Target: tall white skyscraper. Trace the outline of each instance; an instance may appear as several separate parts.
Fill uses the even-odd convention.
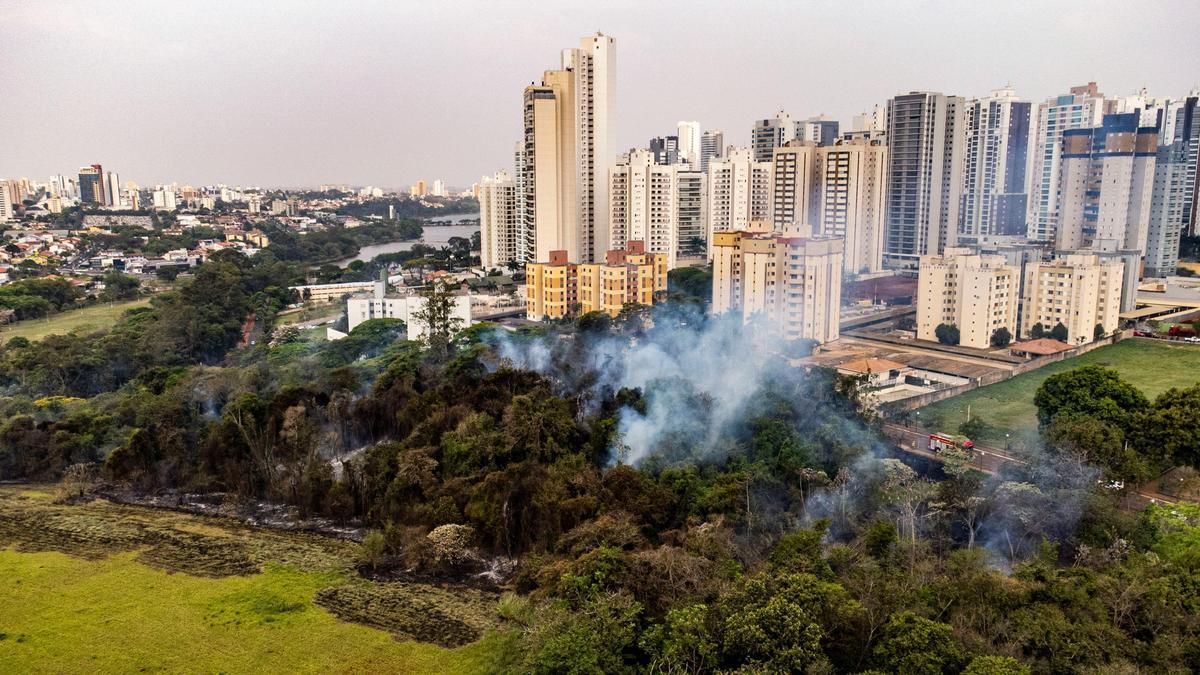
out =
[[[542,84],[526,87],[524,99],[524,170],[520,181],[525,201],[526,260],[548,260],[551,250],[565,250],[571,262],[590,262],[602,260],[611,247],[608,232],[609,186],[608,171],[614,160],[613,153],[615,146],[616,48],[614,38],[598,33],[581,39],[579,47],[561,50],[561,69],[544,72]]]
[[[889,99],[887,141],[889,145],[887,181],[887,206],[884,263],[892,268],[915,267],[923,255],[940,255],[946,247],[955,245],[961,194],[965,102],[963,98],[934,92],[915,92]]]
[[[610,171],[610,233],[613,249],[625,249],[629,241],[643,241],[647,252],[668,254],[668,268],[674,268],[677,254],[678,238],[676,165],[657,164],[651,152],[638,149],[623,157]]]
[[[608,237],[606,217],[609,200],[608,171],[615,159],[616,46],[614,38],[598,32],[595,36],[582,37],[578,49],[563,50],[563,67],[574,71],[576,79],[576,123],[579,178],[578,183],[580,242],[580,262],[601,262],[612,247]]]
[[[1069,94],[1049,99],[1039,105],[1033,143],[1033,157],[1027,221],[1027,236],[1031,239],[1050,242],[1055,240],[1059,213],[1059,191],[1062,139],[1063,133],[1070,129],[1091,128],[1100,124],[1104,111],[1104,98],[1093,81],[1085,85],[1072,87]]]
[[[711,160],[708,169],[707,209],[709,221],[708,232],[710,242],[712,231],[747,230],[753,220],[769,221],[771,212],[771,183],[772,163],[755,161],[752,150],[745,148],[732,148],[726,157]]]
[[[701,131],[700,124],[695,121],[679,121],[677,127],[677,132],[680,160],[689,164],[695,168],[699,168],[701,152]]]
[[[520,231],[523,213],[518,197],[516,182],[506,171],[499,171],[494,176],[482,178],[479,185],[481,263],[484,268],[499,268],[514,260],[521,260],[523,239]]]
[[[112,208],[122,208],[121,193],[119,178],[117,172],[107,172],[105,175],[105,189],[107,204]]]
[[[1200,153],[1200,97],[1192,95],[1174,105],[1169,112],[1172,123],[1162,127],[1172,129],[1172,137],[1160,131],[1160,143],[1155,168],[1155,176],[1146,252],[1146,276],[1166,276],[1175,274],[1178,261],[1181,236],[1194,232],[1196,217],[1197,160]]]
[[[990,235],[1024,235],[1025,229],[1030,154],[1029,149],[1032,104],[1018,99],[1011,87],[992,91],[989,97],[968,101],[965,113],[966,135],[961,208],[959,214],[958,230],[960,234],[973,236]]]

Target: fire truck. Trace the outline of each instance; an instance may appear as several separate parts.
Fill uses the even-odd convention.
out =
[[[930,450],[936,453],[951,449],[957,449],[964,452],[971,453],[974,446],[972,441],[965,436],[959,435],[940,433],[934,433],[929,436],[929,444]]]

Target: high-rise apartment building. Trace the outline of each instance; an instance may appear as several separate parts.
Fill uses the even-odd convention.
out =
[[[937,341],[937,327],[944,324],[957,327],[960,334],[959,345],[981,349],[989,349],[993,334],[1002,328],[1009,332],[1010,339],[1016,337],[1020,279],[1020,269],[1009,265],[1003,255],[982,255],[969,249],[952,247],[945,250],[944,254],[923,256],[920,260],[917,301],[917,337],[922,340]]]
[[[1163,127],[1171,130],[1172,136],[1160,131],[1160,142],[1155,167],[1155,175],[1145,261],[1147,276],[1168,276],[1176,272],[1182,235],[1195,232],[1196,213],[1197,159],[1200,152],[1200,121],[1197,117],[1199,97],[1189,96],[1169,110],[1172,123]]]
[[[79,195],[81,203],[102,205],[106,205],[106,195],[104,173],[101,165],[97,164],[81,168],[78,173]]]
[[[677,209],[679,204],[676,166],[657,163],[652,151],[634,150],[620,160],[610,171],[610,235],[615,249],[624,250],[628,242],[635,241],[643,242],[646,252],[666,254],[668,270],[675,267],[679,241]]]
[[[796,122],[795,137],[796,139],[813,143],[822,146],[832,145],[837,141],[840,135],[839,130],[840,126],[838,121],[830,119],[823,115]]]
[[[677,196],[676,211],[677,258],[702,259],[707,256],[706,198],[707,190],[706,175],[695,168],[686,169],[681,167],[676,171],[676,192]]]
[[[1056,261],[1027,265],[1022,316],[1022,335],[1028,336],[1036,323],[1048,332],[1060,323],[1067,328],[1067,342],[1076,345],[1093,341],[1098,324],[1105,336],[1118,329],[1124,264],[1118,260],[1106,260],[1089,253],[1072,253],[1060,256]]]
[[[960,97],[931,92],[914,92],[888,100],[888,139],[887,204],[884,263],[892,268],[915,267],[921,256],[940,254],[947,247],[955,245],[961,192],[965,101]]]
[[[823,344],[839,337],[842,265],[842,242],[839,237],[813,236],[809,227],[795,227],[784,232],[740,231],[715,233],[713,241],[714,267],[712,313],[738,312],[745,323],[758,323],[786,340],[811,339]],[[770,226],[767,222],[755,223],[760,230]]]
[[[771,220],[776,230],[782,230],[785,226],[813,224],[814,215],[813,197],[815,189],[817,144],[809,141],[791,140],[785,146],[772,150],[772,167],[770,201],[771,207]]]
[[[447,196],[447,190],[444,181],[440,179],[435,179],[433,182],[431,192],[432,196],[441,197]]]
[[[677,133],[679,148],[680,161],[688,163],[694,169],[700,167],[701,149],[701,129],[699,123],[695,121],[680,121],[677,125]]]
[[[672,165],[680,162],[679,147],[679,140],[677,136],[653,137],[649,142],[648,147],[655,163],[662,165]]]
[[[1027,237],[1034,240],[1052,242],[1056,240],[1059,211],[1059,196],[1062,141],[1063,133],[1068,130],[1096,127],[1101,123],[1105,105],[1103,94],[1099,93],[1095,81],[1072,88],[1068,94],[1049,99],[1038,106],[1036,125],[1032,143],[1034,153],[1030,180],[1029,207],[1027,218]]]
[[[1089,129],[1069,129],[1062,133],[1058,220],[1055,243],[1057,250],[1070,250],[1094,246],[1098,248],[1146,251],[1158,139],[1156,127],[1141,127],[1139,112],[1105,115],[1100,126]]]
[[[796,129],[795,124],[790,115],[781,110],[774,117],[755,121],[751,131],[751,146],[755,161],[762,162],[771,162],[773,148],[781,147],[795,138]]]
[[[992,235],[1024,235],[1026,231],[1026,216],[1028,207],[1027,184],[1029,173],[1032,104],[1018,99],[1011,87],[992,91],[991,96],[967,102],[965,114],[965,152],[963,166],[962,206],[959,212],[958,233],[974,237]]]
[[[177,209],[177,196],[175,190],[170,186],[158,186],[153,193],[153,202],[154,208],[158,210],[173,211]],[[285,203],[280,200],[275,200],[275,204]],[[275,213],[274,206],[272,212]]]
[[[575,80],[572,73],[566,70],[546,71],[540,85],[531,85],[525,89],[525,131],[523,184],[525,207],[526,261],[549,260],[550,251],[564,250],[577,263],[583,251],[578,222],[577,180],[578,174],[576,121]]]
[[[0,222],[5,222],[13,219],[14,216],[13,201],[9,185],[6,181],[0,181]]]
[[[609,179],[608,171],[613,162],[612,152],[615,147],[616,48],[614,38],[599,34],[581,39],[579,47],[562,50],[560,70],[546,71],[541,84],[526,87],[524,101],[525,145],[522,187],[526,204],[527,260],[547,260],[550,251],[565,250],[572,261],[589,262],[603,258],[610,247],[607,224]]]
[[[887,105],[875,104],[871,111],[865,111],[852,119],[852,125],[850,134],[869,136],[874,133],[885,134],[887,127]]]
[[[819,234],[842,237],[844,241],[844,269],[849,274],[880,271],[883,267],[883,241],[887,159],[887,146],[879,141],[853,140],[830,146],[824,146],[816,149],[816,188],[813,205],[815,215],[812,223]]]
[[[527,317],[532,320],[555,319],[598,311],[615,316],[628,304],[651,305],[666,292],[668,267],[665,254],[647,253],[640,241],[629,241],[625,249],[609,251],[601,263],[571,263],[566,251],[553,251],[546,262],[529,262],[526,267],[526,296]]]
[[[513,261],[523,261],[522,240],[520,230],[523,219],[523,209],[518,197],[516,182],[506,171],[499,171],[493,176],[484,176],[479,183],[481,262],[482,266],[489,269],[502,267]]]
[[[106,202],[110,207],[119,208],[123,207],[119,177],[116,172],[106,172],[104,184],[106,198]]]
[[[410,189],[410,196],[417,197],[423,197],[428,194],[427,183],[423,180],[418,180]]]
[[[611,247],[607,231],[608,195],[608,170],[614,162],[616,150],[615,122],[616,76],[616,48],[614,38],[598,33],[581,39],[578,49],[564,50],[564,67],[573,70],[576,78],[578,151],[579,170],[578,193],[579,224],[581,235],[580,261],[596,262],[604,259]]]
[[[709,130],[703,132],[700,142],[700,171],[707,172],[711,161],[715,158],[719,159],[724,157],[725,148],[723,131],[719,130]]]
[[[710,161],[707,174],[707,210],[710,232],[748,229],[752,220],[770,220],[770,206],[772,163],[768,161],[755,161],[751,149],[735,148],[728,151],[728,156]]]

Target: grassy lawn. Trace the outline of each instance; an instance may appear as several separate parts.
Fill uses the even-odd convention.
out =
[[[223,520],[95,502],[79,506],[54,505],[49,491],[0,486],[0,673],[125,672],[235,672],[299,673],[320,672],[480,673],[497,670],[514,650],[513,632],[483,627],[495,624],[495,600],[489,595],[467,589],[398,582],[380,583],[360,579],[346,564],[354,545],[316,535],[257,530]],[[479,626],[481,639],[453,648],[438,646],[450,631],[462,630],[461,619]],[[424,631],[423,640],[406,637]]]
[[[1086,365],[1099,365],[1115,369],[1125,379],[1137,387],[1151,399],[1172,387],[1185,387],[1200,383],[1200,345],[1177,344],[1141,339],[1129,339],[1112,346],[1104,347],[1075,358],[1055,363],[1000,383],[981,388],[921,409],[919,418],[925,429],[954,432],[965,417],[969,405],[972,417],[980,417],[996,430],[979,440],[994,445],[1004,445],[1006,432],[1012,434],[1012,440],[1027,439],[1037,434],[1036,410],[1033,404],[1034,394],[1043,381],[1052,375]]]
[[[99,329],[111,326],[117,322],[125,310],[149,305],[149,298],[128,301],[98,304],[80,309],[66,311],[46,318],[21,321],[0,328],[0,341],[5,341],[18,336],[33,340],[37,340],[52,334],[65,334],[77,329]]]

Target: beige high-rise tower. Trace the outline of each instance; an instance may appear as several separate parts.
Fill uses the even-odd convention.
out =
[[[885,196],[886,190],[887,146],[879,141],[856,139],[818,148],[816,152],[816,175],[817,193],[814,200],[814,227],[819,234],[842,237],[845,243],[844,266],[846,273],[876,272],[882,269]]]
[[[524,163],[520,183],[524,192],[526,260],[547,260],[551,250],[565,250],[571,262],[590,262],[603,259],[611,245],[608,227],[609,199],[608,169],[615,163],[614,110],[616,83],[616,54],[614,38],[599,33],[581,39],[579,47],[561,50],[561,68],[545,72],[541,84],[526,87],[524,99]]]
[[[786,339],[812,339],[822,344],[839,338],[843,244],[841,238],[812,235],[810,226],[798,226],[779,232],[755,231],[721,231],[713,234],[713,289],[711,309],[714,315],[737,311],[746,323],[760,323],[768,330]],[[769,230],[770,223],[759,221],[754,226]]]

